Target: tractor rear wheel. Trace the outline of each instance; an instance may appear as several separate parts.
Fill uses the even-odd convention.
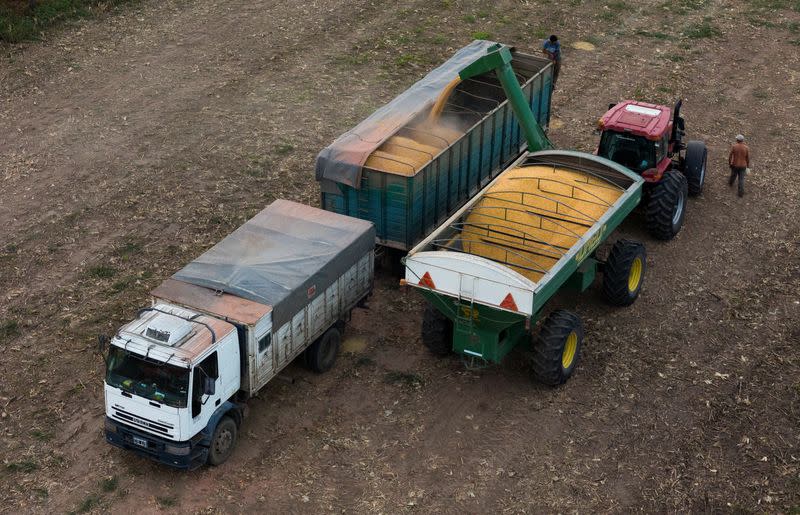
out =
[[[701,141],[694,140],[688,142],[685,158],[683,162],[683,171],[688,183],[688,191],[689,195],[694,196],[699,195],[703,190],[707,161],[707,149],[705,144]]]
[[[564,310],[554,310],[543,323],[533,345],[533,356],[532,367],[534,376],[539,382],[553,386],[563,384],[572,374],[579,361],[583,335],[583,327],[580,318],[574,313]]]
[[[604,296],[611,304],[619,306],[629,306],[635,301],[641,291],[646,267],[646,254],[644,245],[638,242],[629,240],[618,240],[614,245],[604,265],[602,291]]]
[[[424,312],[421,331],[422,342],[428,349],[431,353],[437,356],[444,357],[452,352],[453,327],[453,323],[439,311],[430,304],[427,304]]]
[[[661,240],[671,240],[680,230],[684,222],[686,203],[688,192],[687,178],[677,171],[667,171],[660,182],[652,186],[646,211],[646,223],[648,231],[654,237]]]

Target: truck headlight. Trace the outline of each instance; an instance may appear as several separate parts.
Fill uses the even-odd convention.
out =
[[[105,430],[109,432],[116,433],[117,431],[117,425],[107,417],[105,419],[104,426]]]
[[[169,444],[165,444],[164,451],[169,454],[176,455],[187,455],[191,452],[191,447],[187,445],[185,446],[181,446]]]

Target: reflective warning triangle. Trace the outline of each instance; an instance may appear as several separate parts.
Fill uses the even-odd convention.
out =
[[[425,272],[419,282],[419,285],[425,286],[432,289],[435,289],[435,285],[429,273],[430,272]]]
[[[518,311],[518,308],[514,299],[511,293],[508,293],[502,302],[501,301],[500,307],[504,308],[509,310]]]

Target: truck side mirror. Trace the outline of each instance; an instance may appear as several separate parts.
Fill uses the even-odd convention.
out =
[[[213,378],[208,376],[204,376],[203,381],[203,394],[211,396],[215,394],[215,388],[216,380]]]
[[[101,334],[99,335],[98,336],[98,351],[101,355],[105,355],[109,341],[109,337],[107,335]]]

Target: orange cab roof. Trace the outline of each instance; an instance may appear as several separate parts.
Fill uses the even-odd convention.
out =
[[[174,279],[168,279],[151,292],[152,297],[202,312],[219,316],[246,325],[254,325],[264,316],[272,311],[272,307],[267,305],[222,292],[216,292],[209,288],[195,285]]]

